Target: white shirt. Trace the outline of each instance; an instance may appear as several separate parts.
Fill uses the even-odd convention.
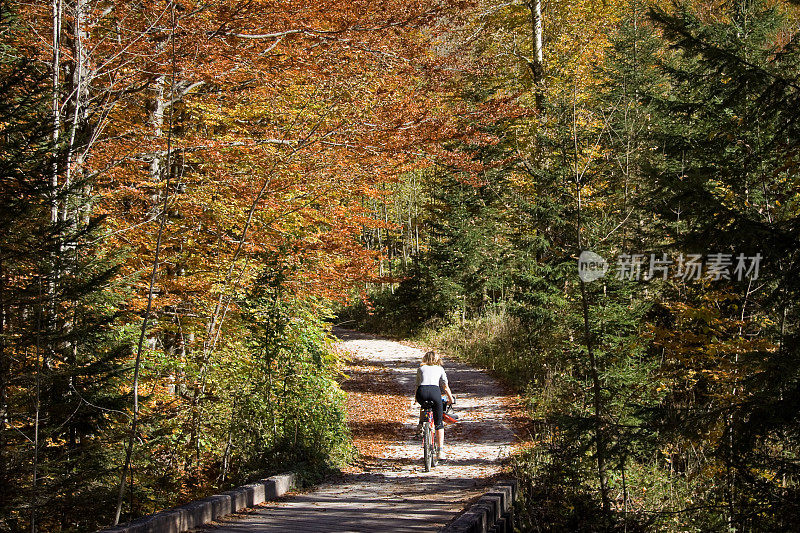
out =
[[[448,385],[448,380],[445,371],[441,365],[422,365],[417,369],[416,386],[427,385],[432,385],[441,386],[441,384]]]

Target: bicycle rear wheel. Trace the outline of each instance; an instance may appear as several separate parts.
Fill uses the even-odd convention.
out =
[[[425,472],[430,471],[434,459],[433,456],[433,437],[430,425],[427,421],[423,429],[423,439],[424,461]]]

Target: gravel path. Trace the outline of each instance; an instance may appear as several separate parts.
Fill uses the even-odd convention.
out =
[[[341,385],[348,394],[349,421],[361,459],[340,478],[321,485],[306,493],[297,493],[276,502],[271,502],[206,527],[202,531],[222,533],[287,532],[344,532],[435,531],[458,515],[501,471],[501,462],[511,451],[515,438],[510,425],[510,401],[496,382],[485,373],[460,364],[445,361],[445,367],[457,404],[455,410],[461,420],[445,429],[448,460],[427,473],[422,469],[421,442],[412,438],[419,412],[413,401],[416,368],[423,352],[419,349],[382,338],[337,328],[334,332],[340,340],[337,348],[349,352],[348,378]],[[382,415],[375,418],[376,408]]]

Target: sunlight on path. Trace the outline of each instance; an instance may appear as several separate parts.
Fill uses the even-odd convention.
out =
[[[445,366],[450,384],[457,401],[455,411],[460,417],[459,422],[446,428],[446,445],[449,460],[426,475],[421,467],[421,443],[411,438],[417,423],[418,405],[412,403],[416,371],[423,351],[391,341],[379,339],[348,331],[339,336],[344,339],[340,346],[362,358],[380,363],[393,372],[395,378],[407,392],[408,409],[405,424],[407,439],[387,448],[384,457],[388,459],[407,459],[415,461],[401,470],[389,474],[396,477],[427,475],[438,478],[487,477],[500,472],[500,461],[510,453],[514,435],[511,427],[502,420],[503,411],[502,392],[494,381],[484,373],[461,364],[445,361]]]

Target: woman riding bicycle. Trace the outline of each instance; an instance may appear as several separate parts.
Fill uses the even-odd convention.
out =
[[[446,374],[441,364],[441,357],[433,351],[427,351],[424,356],[417,371],[415,400],[422,405],[426,402],[433,403],[434,420],[440,460],[444,459],[444,434],[442,392],[443,389],[450,404],[454,403],[454,399],[450,390]]]

